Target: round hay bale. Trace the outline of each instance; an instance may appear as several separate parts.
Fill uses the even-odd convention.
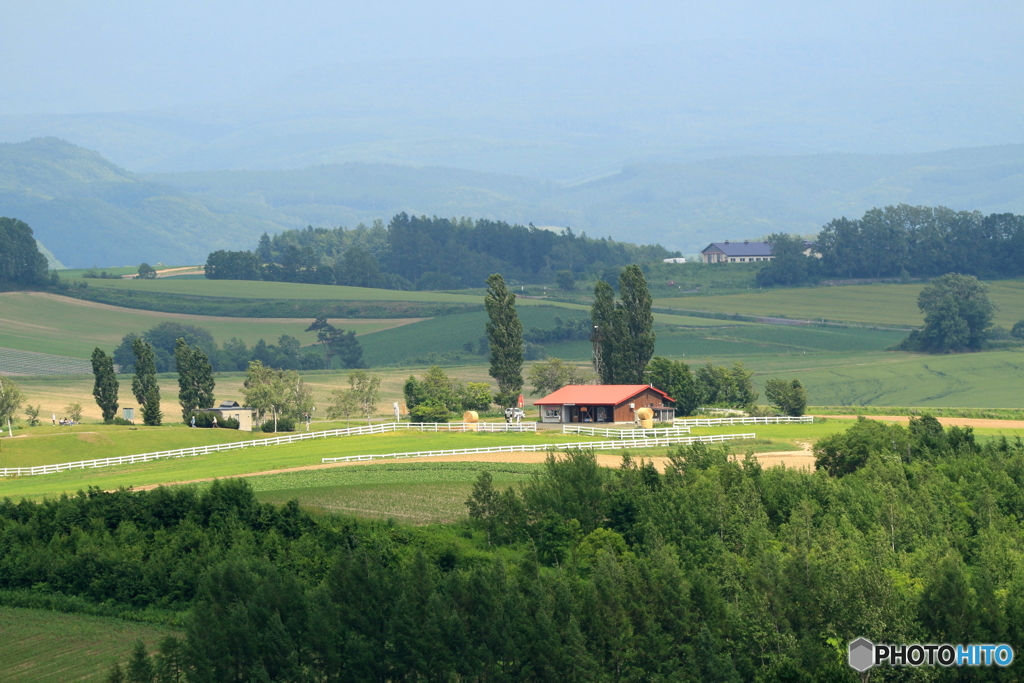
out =
[[[636,410],[636,417],[640,424],[641,428],[646,429],[653,429],[653,421],[654,411],[650,408],[644,407]]]
[[[466,431],[477,431],[477,424],[479,421],[479,417],[477,411],[466,411],[463,416],[463,421],[465,424]]]

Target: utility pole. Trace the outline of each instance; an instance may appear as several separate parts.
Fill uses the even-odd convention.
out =
[[[602,338],[600,329],[598,325],[594,325],[590,339],[593,349],[593,356],[592,363],[597,375],[597,383],[602,383],[601,377],[602,377],[603,362],[601,348],[601,344]]]

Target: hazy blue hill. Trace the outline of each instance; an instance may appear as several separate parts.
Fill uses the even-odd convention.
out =
[[[107,266],[149,262],[202,263],[213,248],[234,248],[252,243],[265,230],[274,231],[306,225],[276,211],[258,212],[250,201],[241,215],[215,201],[210,207],[188,193],[138,177],[93,152],[51,137],[22,143],[0,145],[0,214],[18,218],[30,224],[37,238],[62,262],[72,267]]]
[[[693,254],[714,240],[754,238],[777,231],[813,233],[834,217],[857,217],[872,207],[901,203],[948,206],[953,209],[1024,213],[1024,144],[901,155],[829,154],[790,156],[736,157],[686,163],[637,163],[596,179],[567,186],[527,177],[448,168],[359,163],[327,164],[285,171],[216,171],[139,175],[123,170],[94,152],[51,138],[0,146],[0,214],[24,219],[56,257],[71,267],[108,266],[151,262],[202,263],[212,249],[252,249],[261,233],[313,226],[353,226],[404,211],[414,214],[481,217],[542,226],[559,226],[628,242],[654,243]]]
[[[249,204],[270,207],[311,223],[346,224],[387,217],[399,211],[445,216],[466,215],[542,225],[565,226],[593,235],[643,243],[657,243],[692,254],[715,240],[759,237],[776,231],[815,233],[833,217],[858,216],[871,207],[902,203],[946,206],[959,210],[1024,213],[1024,144],[919,154],[893,155],[829,154],[777,157],[737,157],[681,164],[656,163],[634,164],[605,177],[567,187],[526,178],[431,167],[422,168],[361,164],[324,165],[295,171],[262,172],[240,171],[150,175],[154,181],[198,194],[207,204],[220,197],[231,201],[239,213]]]

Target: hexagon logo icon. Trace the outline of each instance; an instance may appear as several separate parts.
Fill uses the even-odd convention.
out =
[[[848,648],[848,662],[850,667],[859,672],[863,672],[871,668],[874,664],[874,646],[872,642],[864,638],[859,638],[849,643]]]

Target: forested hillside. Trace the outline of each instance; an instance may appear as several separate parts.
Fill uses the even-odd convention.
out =
[[[0,502],[0,601],[184,624],[185,639],[164,644],[156,663],[195,680],[282,680],[703,681],[855,681],[845,662],[846,643],[857,637],[892,643],[1010,643],[1018,653],[1024,645],[1024,574],[1021,520],[1024,516],[1024,445],[999,440],[979,445],[969,429],[944,428],[927,416],[904,427],[863,421],[819,444],[820,471],[813,473],[727,460],[726,452],[702,446],[678,448],[664,474],[628,458],[617,471],[600,469],[587,451],[548,461],[544,473],[517,489],[498,490],[482,472],[466,505],[470,523],[417,528],[303,513],[294,503],[278,508],[258,503],[244,479],[219,482],[202,491],[186,487],[140,492],[95,490],[43,504]],[[974,669],[970,680],[1016,680],[1014,670]],[[957,680],[958,670],[934,669],[935,680]]]

